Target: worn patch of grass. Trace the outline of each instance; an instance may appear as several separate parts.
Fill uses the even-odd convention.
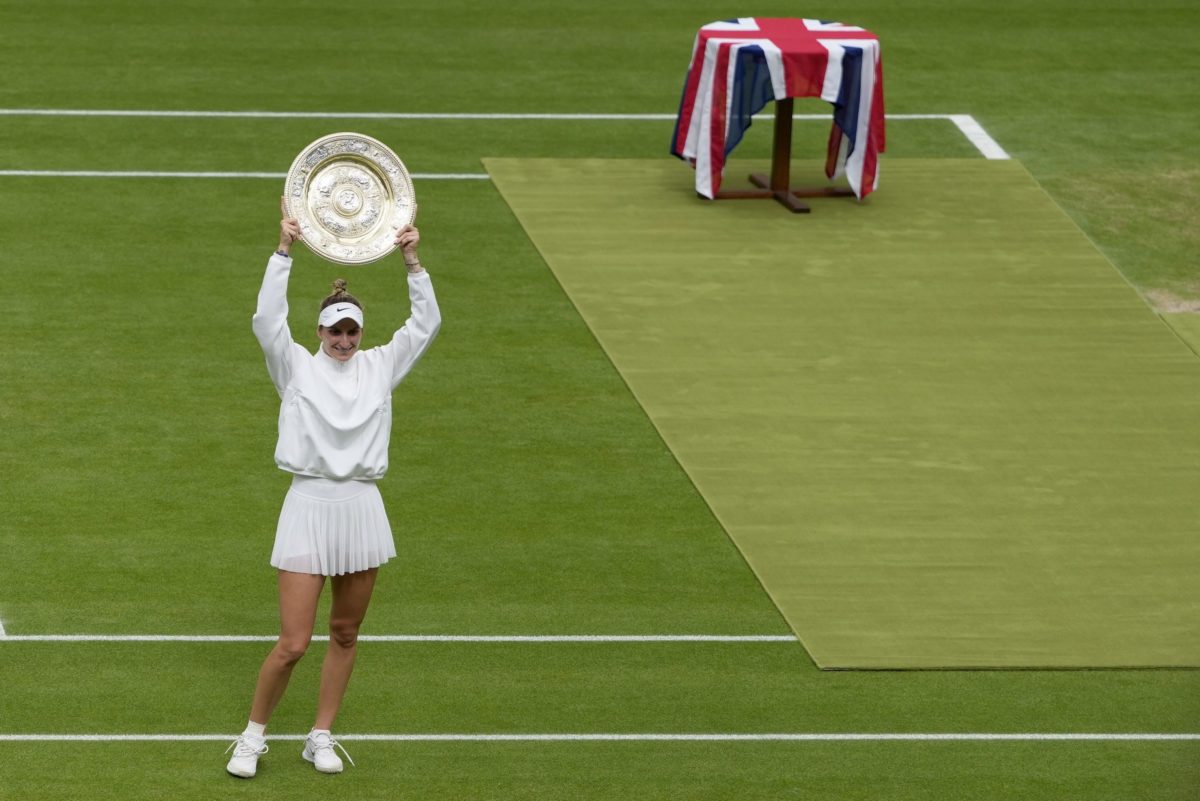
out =
[[[1200,301],[1200,207],[1200,168],[1189,165],[1163,165],[1152,162],[1142,167],[1113,167],[1066,173],[1042,182],[1133,284],[1143,291],[1154,306],[1161,311],[1194,310]]]

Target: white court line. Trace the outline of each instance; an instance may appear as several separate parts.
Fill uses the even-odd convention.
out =
[[[950,115],[949,119],[953,122],[972,144],[989,160],[1009,160],[1010,156],[1001,147],[983,128],[971,115]]]
[[[174,171],[108,171],[86,170],[30,170],[13,169],[0,171],[0,177],[84,177],[107,178],[180,178],[195,179],[228,178],[285,179],[287,173],[265,172],[196,172]],[[485,173],[414,173],[409,176],[415,180],[489,180],[490,176]]]
[[[676,120],[677,114],[499,113],[428,113],[356,112],[317,112],[188,110],[62,109],[0,108],[0,116],[133,117],[152,118],[263,118],[286,119],[405,120],[497,120],[620,121],[657,121]],[[930,120],[943,119],[951,121],[985,158],[993,160],[1009,160],[1009,156],[970,114],[885,114],[886,120]],[[796,120],[829,120],[830,116],[821,114],[794,114]]]
[[[359,635],[359,642],[425,642],[448,643],[664,643],[687,642],[736,643],[759,642],[798,643],[794,635]],[[0,635],[0,642],[183,642],[215,643],[272,642],[278,639],[276,635],[81,635],[44,634],[40,635]],[[328,635],[314,634],[312,640],[316,642],[324,641]]]
[[[1153,742],[1199,741],[1199,733],[858,733],[641,733],[419,734],[338,734],[337,739],[343,742],[626,742],[756,742],[779,741],[806,742],[839,742],[854,741],[877,742],[1094,742],[1130,741]],[[237,735],[229,734],[0,734],[0,742],[163,742],[230,741]],[[306,734],[270,735],[268,741],[305,740]]]

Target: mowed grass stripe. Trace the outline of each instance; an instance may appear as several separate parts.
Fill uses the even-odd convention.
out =
[[[762,801],[815,798],[939,801],[954,798],[1024,801],[1028,799],[1194,799],[1189,773],[1180,773],[1180,766],[1196,754],[1197,743],[1082,742],[1053,744],[1042,742],[947,742],[920,744],[897,742],[455,742],[344,742],[358,765],[335,778],[319,775],[301,758],[299,742],[280,742],[260,761],[258,776],[248,785],[224,774],[226,741],[189,743],[4,743],[7,755],[21,769],[5,789],[19,799],[95,799],[170,798],[176,801],[202,801],[244,795],[294,799],[328,799],[334,783],[339,795],[360,801],[397,801],[401,799],[479,799],[489,801],[672,799]]]
[[[1194,671],[826,672],[815,670],[800,644],[766,643],[568,643],[533,647],[523,643],[362,643],[351,690],[338,721],[340,731],[425,733],[678,732],[1196,732],[1196,716],[1179,700],[1195,690]],[[244,722],[246,700],[269,644],[133,643],[12,643],[0,650],[0,686],[5,687],[3,733],[200,733],[228,731]],[[295,670],[287,695],[272,721],[273,731],[307,731],[326,645],[315,642]]]
[[[745,643],[766,642],[793,643],[798,642],[793,635],[360,635],[358,639],[363,642],[413,643],[417,642],[444,643],[674,643]],[[53,634],[37,635],[6,635],[0,628],[0,644],[7,642],[57,642],[70,643],[93,642],[195,642],[219,643],[272,642],[278,639],[276,635],[60,635]],[[312,641],[317,642],[327,639],[327,635],[319,634],[312,635]]]
[[[518,801],[568,797],[585,801],[637,798],[743,799],[747,801],[777,801],[783,798],[887,798],[914,801],[954,798],[1025,799],[1030,798],[1190,798],[1187,763],[1196,756],[1196,741],[991,740],[714,740],[710,739],[582,740],[442,739],[436,736],[396,741],[339,737],[359,764],[336,781],[352,797],[392,801],[397,798],[473,798]],[[7,752],[27,769],[11,789],[16,797],[45,798],[46,776],[54,776],[55,798],[96,797],[76,774],[100,775],[118,787],[152,786],[159,798],[166,788],[171,798],[204,801],[244,788],[222,773],[229,736],[200,742],[5,742]],[[299,739],[269,739],[273,750],[262,759],[253,786],[284,798],[326,798],[329,779],[318,775],[299,757]],[[78,770],[69,774],[54,769],[66,759]]]
[[[356,112],[217,110],[111,109],[35,109],[9,108],[0,110],[0,116],[177,118],[285,119],[430,120],[485,120],[508,121],[530,120],[585,121],[656,121],[675,120],[676,114],[572,113],[505,113],[473,112],[451,113],[429,112]],[[932,118],[948,118],[952,115],[932,115]],[[813,119],[828,119],[818,115],[807,115]]]
[[[491,733],[337,734],[337,740],[348,742],[690,742],[1065,742],[1168,742],[1200,740],[1200,733],[1081,733],[1077,732],[1037,733],[970,732],[966,733],[910,733],[864,732],[798,733],[763,732],[759,733]],[[238,735],[230,734],[0,734],[0,742],[190,742],[227,741]],[[308,734],[270,734],[268,741],[304,741]]]
[[[58,109],[0,108],[0,116],[180,118],[290,119],[432,120],[492,120],[497,121],[544,120],[567,121],[672,121],[678,117],[676,113],[633,114],[629,113],[457,112],[360,112],[217,110],[120,109]],[[949,120],[960,126],[964,124],[978,124],[970,114],[919,113],[915,114],[886,114],[887,120],[923,120],[942,119]],[[833,110],[827,114],[793,114],[793,120],[829,121]],[[773,106],[758,117],[773,118]]]
[[[165,178],[210,179],[238,178],[255,179],[284,179],[288,173],[267,172],[211,171],[162,171],[116,170],[56,170],[6,169],[0,171],[0,177],[86,178]],[[416,180],[491,180],[486,173],[411,173],[410,177]]]

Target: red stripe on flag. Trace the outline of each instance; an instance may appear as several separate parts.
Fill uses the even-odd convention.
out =
[[[722,179],[725,156],[724,152],[726,139],[726,108],[728,69],[731,45],[724,42],[718,45],[718,51],[713,79],[713,90],[711,94],[713,109],[711,117],[712,122],[710,134],[711,191],[715,198]]]

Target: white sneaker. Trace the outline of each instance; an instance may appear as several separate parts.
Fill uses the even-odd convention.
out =
[[[341,745],[326,731],[313,730],[306,738],[302,756],[305,760],[314,763],[316,770],[325,773],[340,773],[343,769],[343,763],[334,750],[334,746],[339,747],[353,766],[353,760]]]
[[[235,776],[246,778],[251,778],[255,776],[259,756],[268,752],[269,748],[264,739],[255,738],[244,734],[239,736],[226,750],[226,754],[233,749],[233,755],[227,765],[227,772]]]

